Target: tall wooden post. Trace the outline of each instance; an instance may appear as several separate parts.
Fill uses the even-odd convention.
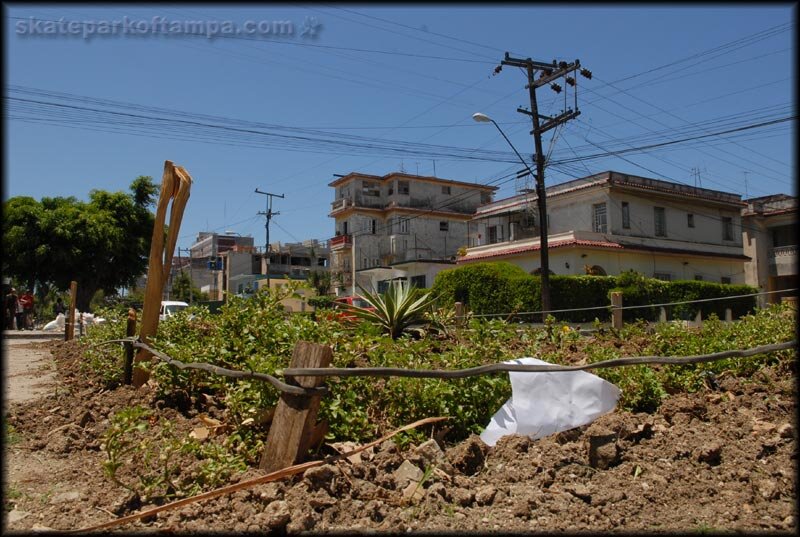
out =
[[[623,325],[622,295],[622,292],[611,292],[612,318],[612,324],[613,328],[617,329],[621,329]]]
[[[184,210],[189,197],[192,180],[188,172],[181,166],[176,166],[172,161],[165,161],[160,194],[156,212],[152,238],[140,331],[140,337],[144,342],[148,342],[148,337],[156,334],[159,320],[159,311],[164,285],[168,278],[172,264],[172,259]],[[149,374],[145,369],[137,367],[134,371],[132,381],[134,386],[139,387],[149,379]],[[153,355],[141,348],[135,358],[135,362],[148,361]],[[165,237],[165,227],[166,213],[172,200],[168,229]]]
[[[75,314],[77,295],[77,281],[71,281],[70,288],[70,294],[71,296],[66,325],[65,326],[65,341],[69,341],[73,339],[74,335]]]
[[[317,414],[321,396],[304,397],[284,393],[280,397],[269,432],[260,464],[260,470],[270,472],[285,468],[301,461],[309,447],[315,432]],[[290,368],[317,368],[328,367],[332,360],[332,349],[325,345],[299,341],[295,346],[290,364]],[[324,377],[305,376],[294,379],[287,377],[287,382],[308,388],[320,386],[324,382]]]

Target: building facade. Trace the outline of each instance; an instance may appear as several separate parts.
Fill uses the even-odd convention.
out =
[[[745,265],[745,282],[763,292],[798,289],[798,235],[797,231],[798,215],[797,198],[783,194],[747,199],[747,207],[742,210],[744,252],[750,259]],[[783,293],[775,293],[759,297],[760,306],[779,301]]]
[[[478,206],[491,202],[496,187],[396,172],[381,177],[353,172],[337,179],[329,184],[336,192],[330,215],[335,219],[335,235],[329,242],[331,254],[331,270],[335,277],[337,294],[351,294],[353,285],[352,278],[353,268],[359,271],[413,261],[454,260],[459,249],[468,244],[468,223]]]
[[[613,275],[632,269],[651,277],[667,280],[692,279],[726,283],[745,283],[744,263],[751,259],[743,254],[741,210],[746,204],[735,194],[609,171],[546,188],[547,205],[549,268],[552,274],[571,275],[591,273]],[[479,207],[470,224],[469,248],[458,259],[459,264],[481,261],[506,260],[532,273],[540,269],[539,221],[536,195],[529,192]]]
[[[199,232],[195,241],[189,248],[189,256],[191,260],[191,276],[195,285],[210,296],[212,300],[220,300],[221,289],[219,285],[219,279],[221,272],[221,264],[214,261],[223,254],[230,251],[247,252],[255,251],[253,236],[243,236],[233,233],[220,234],[212,232]]]

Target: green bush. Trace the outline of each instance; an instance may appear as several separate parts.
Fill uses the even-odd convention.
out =
[[[504,262],[478,263],[442,271],[436,276],[431,293],[439,298],[439,306],[452,307],[455,302],[462,302],[475,314],[495,314],[516,311],[532,311],[535,306],[537,282],[520,267]]]

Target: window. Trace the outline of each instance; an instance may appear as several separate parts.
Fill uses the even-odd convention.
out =
[[[376,233],[377,222],[375,219],[371,219],[371,233],[374,234]]]
[[[391,237],[390,240],[390,253],[392,254],[396,254],[397,250],[396,237]]]
[[[348,222],[346,221],[344,221],[342,225],[342,233],[343,235],[347,235],[348,233]]]
[[[451,193],[451,187],[449,186],[442,186],[441,190],[443,195],[450,195]]]
[[[604,203],[593,205],[593,231],[597,233],[607,233],[607,225],[606,204]]]
[[[667,237],[666,226],[666,220],[665,209],[662,207],[654,207],[655,232],[655,236],[660,237]]]
[[[694,215],[690,213],[688,214],[687,215],[687,226],[690,228],[694,228],[695,226],[694,219]]]
[[[729,277],[721,277],[721,283],[724,284],[731,284],[731,278]]]
[[[409,232],[409,223],[408,219],[403,218],[399,218],[399,233],[404,234],[410,233]]]
[[[622,216],[622,227],[625,229],[630,229],[630,210],[628,202],[622,202],[621,208]]]
[[[727,240],[729,241],[733,240],[733,221],[732,217],[722,217],[722,235],[723,240]]]
[[[374,182],[368,181],[363,181],[362,186],[362,191],[363,195],[368,196],[380,196],[380,188],[378,184]]]
[[[390,183],[388,189],[388,195],[391,196],[394,192],[394,183]]]
[[[410,287],[425,288],[426,286],[426,276],[424,275],[414,276],[410,278]]]
[[[409,182],[407,181],[398,181],[398,194],[402,194],[407,195],[410,193]]]
[[[448,231],[449,229],[449,222],[445,221],[440,221],[439,225],[440,231]]]
[[[489,244],[492,244],[503,241],[503,228],[500,224],[495,226],[488,227],[488,234]]]
[[[660,280],[667,281],[671,281],[671,274],[666,272],[654,272],[653,277]]]

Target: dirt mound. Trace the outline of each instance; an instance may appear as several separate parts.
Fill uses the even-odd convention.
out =
[[[359,460],[347,460],[310,469],[305,474],[198,503],[122,527],[121,532],[168,530],[184,532],[232,531],[325,532],[382,531],[667,531],[795,531],[796,466],[795,379],[768,369],[748,379],[723,378],[716,389],[668,397],[655,414],[617,412],[601,417],[590,425],[535,441],[521,436],[504,437],[491,449],[474,436],[456,445],[442,446],[434,439],[401,451],[392,440],[362,454]],[[107,388],[98,380],[87,378],[80,368],[82,350],[75,343],[53,343],[63,384],[56,392],[40,400],[9,407],[6,418],[20,439],[6,446],[6,529],[25,530],[44,527],[58,529],[88,527],[152,505],[103,475],[102,436],[113,413],[138,403],[153,411],[151,434],[160,434],[159,419],[169,418],[179,436],[201,424],[197,411],[180,412],[156,401],[153,389]],[[232,478],[233,483],[260,475],[254,468]],[[133,477],[122,472],[118,477],[121,482]]]

